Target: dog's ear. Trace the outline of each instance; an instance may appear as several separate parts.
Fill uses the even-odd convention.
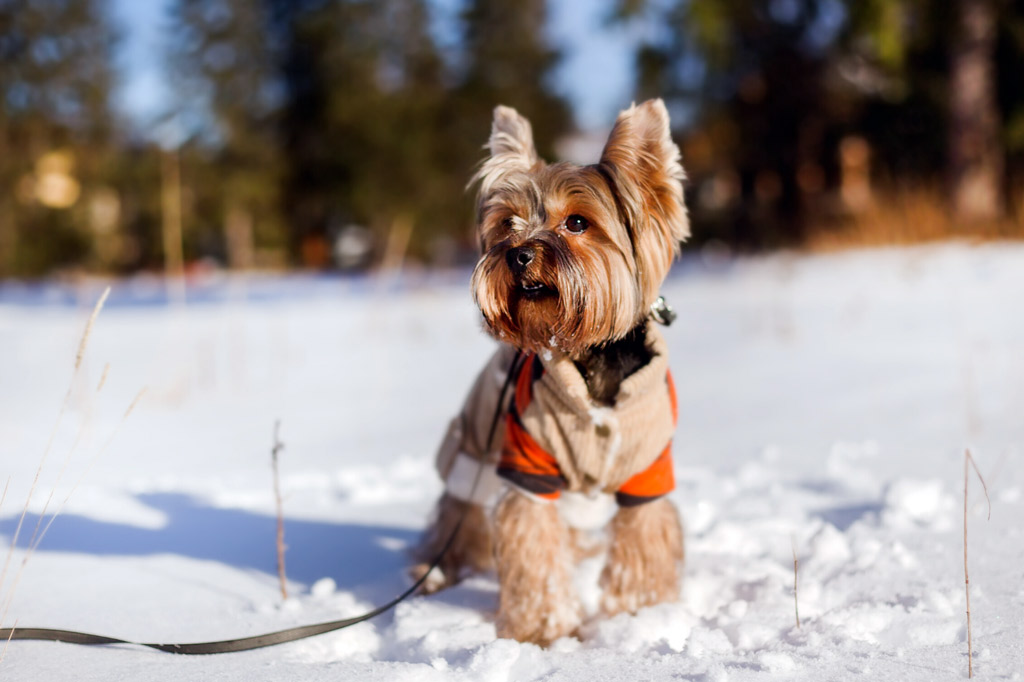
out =
[[[486,146],[491,154],[483,163],[469,184],[479,181],[481,196],[488,194],[501,179],[511,173],[520,172],[527,172],[536,166],[539,161],[534,145],[531,125],[528,120],[511,107],[499,105],[495,108],[489,141]]]
[[[684,204],[682,182],[686,178],[680,162],[680,151],[671,138],[668,112],[661,99],[652,99],[621,112],[605,146],[599,165],[610,179],[623,207],[641,278],[647,299],[645,305],[652,303],[678,249],[679,243],[689,236],[689,224]]]
[[[533,140],[531,124],[513,108],[501,105],[494,108],[494,115],[488,147],[493,158],[500,157],[510,163],[522,164],[524,169],[530,169],[537,161],[537,156]]]

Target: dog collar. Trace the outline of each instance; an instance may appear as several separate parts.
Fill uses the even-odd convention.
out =
[[[651,306],[651,317],[658,323],[664,326],[670,326],[677,316],[676,312],[673,309],[667,302],[663,296],[659,296]]]

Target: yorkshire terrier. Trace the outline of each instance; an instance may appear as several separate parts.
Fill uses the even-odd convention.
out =
[[[664,496],[674,488],[670,443],[675,429],[676,401],[664,339],[654,323],[660,287],[690,227],[683,201],[684,174],[663,101],[651,100],[621,112],[597,164],[544,163],[535,152],[530,123],[510,107],[496,107],[488,147],[490,154],[470,183],[479,185],[477,215],[482,254],[471,279],[474,296],[489,332],[502,344],[475,381],[460,415],[452,421],[436,460],[446,488],[418,555],[426,562],[440,551],[461,519],[461,530],[424,588],[431,592],[454,584],[470,573],[496,568],[499,584],[497,635],[544,646],[577,630],[584,612],[573,585],[573,566],[585,553],[583,523],[572,523],[580,501],[615,500],[599,524],[608,526],[607,559],[600,578],[602,613],[610,615],[678,598],[684,536],[676,507]],[[421,576],[430,566],[424,562],[413,570]]]

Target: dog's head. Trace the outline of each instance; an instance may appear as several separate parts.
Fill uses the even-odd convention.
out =
[[[483,253],[471,278],[475,300],[492,335],[519,348],[535,351],[551,345],[573,356],[593,346],[621,338],[640,323],[648,313],[681,242],[690,234],[681,185],[684,175],[677,146],[671,140],[668,114],[662,100],[651,100],[621,112],[597,164],[582,167],[567,163],[547,164],[536,155],[530,123],[510,107],[497,106],[488,147],[490,154],[472,181],[479,182],[477,210],[478,227]]]

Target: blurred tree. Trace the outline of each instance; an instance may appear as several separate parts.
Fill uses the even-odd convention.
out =
[[[492,108],[499,103],[514,105],[533,119],[540,149],[550,150],[555,139],[569,128],[569,110],[563,101],[551,94],[546,82],[557,55],[543,44],[544,6],[543,1],[475,0],[463,12],[463,46],[450,65],[443,60],[429,30],[429,12],[424,0],[384,0],[374,3],[347,0],[323,3],[290,3],[279,15],[288,35],[285,68],[288,96],[285,129],[290,168],[287,183],[287,208],[298,250],[307,264],[326,264],[329,243],[351,225],[368,227],[376,237],[378,247],[402,251],[406,239],[417,258],[433,258],[437,244],[467,236],[471,218],[463,188],[487,138]]]
[[[422,0],[387,0],[375,3],[346,1],[293,6],[281,15],[287,36],[285,71],[288,98],[284,126],[289,166],[286,184],[287,211],[293,230],[293,244],[308,265],[328,265],[332,241],[350,225],[369,227],[382,243],[398,223],[432,230],[450,224],[450,169],[432,167],[433,156],[444,144],[437,136],[437,121],[443,105],[442,64],[429,33],[426,9]]]
[[[925,167],[915,169],[920,177],[945,166],[951,205],[957,215],[967,220],[999,218],[1005,207],[1002,127],[997,94],[998,65],[996,59],[997,28],[1001,18],[1008,21],[1014,13],[1013,3],[990,0],[956,0],[953,4],[931,0],[876,0],[864,3],[849,3],[848,53],[863,57],[890,82],[888,100],[903,110],[891,112],[893,119],[904,118],[926,101],[938,112],[925,134],[934,141],[945,141],[937,160],[933,154],[923,154],[929,162]],[[908,126],[900,125],[888,129],[898,134]]]
[[[846,102],[828,89],[828,49],[835,32],[835,3],[828,0],[687,0],[671,3],[660,18],[658,4],[632,0],[620,3],[619,18],[626,19],[653,14],[645,19],[666,25],[659,40],[642,46],[638,56],[638,98],[664,96],[678,121],[700,117],[699,132],[689,140],[691,175],[709,182],[694,201],[694,218],[705,223],[701,234],[748,248],[798,242],[803,235],[802,189],[822,184],[826,169],[821,162],[836,145],[837,129],[846,114]]]
[[[1019,77],[1024,71],[1024,7],[1021,2],[996,5],[1000,11],[997,23],[996,63],[997,67],[997,105],[1002,117],[1008,181],[1006,186],[1016,192],[1017,201],[1021,201],[1024,193],[1024,78]],[[1015,209],[1024,215],[1024,204],[1019,204]]]
[[[513,107],[531,121],[538,151],[542,157],[551,158],[556,140],[572,130],[572,117],[568,102],[554,93],[551,83],[552,73],[560,58],[560,50],[548,45],[544,38],[547,16],[545,0],[469,0],[462,15],[463,35],[462,77],[457,93],[459,104],[457,120],[460,132],[452,136],[465,138],[480,158],[479,147],[487,140],[493,109],[498,103]]]
[[[949,45],[955,20],[952,4],[933,0],[873,0],[865,3],[846,2],[848,17],[839,35],[835,58],[838,72],[857,98],[860,113],[851,128],[868,141],[876,159],[876,166],[888,173],[891,181],[907,179],[911,182],[932,179],[946,167],[949,88]]]
[[[285,167],[278,132],[284,92],[280,66],[282,47],[272,21],[272,8],[269,2],[238,0],[176,0],[171,7],[171,65],[181,105],[176,113],[179,132],[189,136],[185,146],[194,149],[185,159],[214,166],[216,173],[186,162],[182,174],[187,190],[188,253],[222,256],[233,267],[252,267],[256,248],[271,249],[284,247],[285,233],[281,211],[280,188]]]
[[[951,185],[953,209],[966,219],[986,219],[1001,216],[1004,208],[1003,179],[1003,152],[1000,115],[997,107],[995,54],[998,14],[994,0],[956,0],[956,19],[951,46],[949,156],[949,177]]]
[[[164,263],[161,235],[161,161],[164,151],[157,145],[151,142],[135,141],[122,141],[116,156],[116,179],[120,205],[119,216],[122,246],[116,262],[108,263],[106,268],[131,273],[143,268],[158,270]]]
[[[111,174],[111,132],[113,125],[108,105],[111,82],[111,51],[115,35],[105,20],[98,0],[0,0],[0,276],[42,274],[52,266],[74,264],[93,257],[94,232],[105,233],[117,225],[117,195],[108,187]]]
[[[1024,55],[1024,9],[1017,3],[994,0],[865,0],[757,0],[751,1],[679,0],[665,4],[646,0],[619,0],[618,19],[662,23],[663,29],[637,55],[639,97],[664,94],[697,123],[687,137],[688,165],[698,184],[695,219],[706,223],[699,232],[744,245],[768,245],[800,241],[808,210],[828,210],[829,203],[815,199],[823,188],[836,187],[850,168],[863,168],[865,184],[871,175],[897,189],[949,180],[951,205],[964,217],[996,218],[1004,208],[1003,148],[1018,139],[1024,152],[1024,134],[1014,134],[1016,120],[1024,131],[1024,93],[1018,76]],[[847,210],[861,211],[870,194],[850,192],[842,197]],[[1012,156],[1010,170],[1021,164]]]

